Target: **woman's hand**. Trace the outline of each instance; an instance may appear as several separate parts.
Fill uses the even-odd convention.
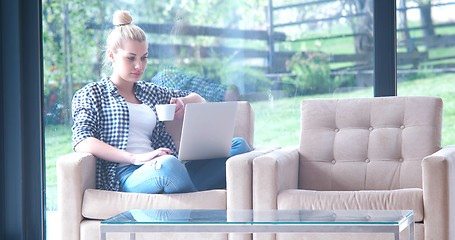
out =
[[[150,161],[157,157],[164,155],[167,155],[173,153],[173,152],[171,149],[167,148],[160,148],[151,152],[140,154],[133,154],[131,164],[138,165],[140,165]]]
[[[196,93],[190,93],[188,96],[179,98],[172,98],[170,102],[172,104],[176,104],[176,106],[174,118],[177,119],[183,119],[185,109],[185,105],[189,103],[202,103],[207,101],[202,97]]]
[[[184,102],[183,98],[172,98],[170,102],[170,104],[176,104],[175,112],[174,117],[174,119],[182,119],[184,115],[185,106],[185,102]]]

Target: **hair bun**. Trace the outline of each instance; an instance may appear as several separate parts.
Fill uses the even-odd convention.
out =
[[[113,16],[113,25],[116,26],[121,26],[131,24],[133,20],[129,12],[124,10],[119,10],[115,12]]]

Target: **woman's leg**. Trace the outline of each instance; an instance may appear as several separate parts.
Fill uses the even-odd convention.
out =
[[[235,138],[233,138],[232,143],[230,155],[230,157],[248,152],[252,151],[248,144],[243,138],[237,137]]]
[[[198,190],[200,191],[212,189],[226,189],[226,162],[227,158],[219,158],[221,159],[198,160],[190,161],[185,165],[188,170],[188,173],[192,181]],[[232,144],[230,157],[241,154],[251,151],[251,149],[247,143],[243,138],[235,138],[232,140]]]
[[[171,155],[166,155],[157,158],[141,166],[136,169],[132,166],[133,171],[130,170],[130,173],[123,173],[119,171],[120,175],[119,178],[121,182],[121,191],[143,193],[174,193],[193,192],[197,190],[193,184],[184,165],[178,159]]]

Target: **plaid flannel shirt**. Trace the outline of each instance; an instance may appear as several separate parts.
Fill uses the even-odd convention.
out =
[[[127,146],[129,126],[129,113],[127,104],[123,97],[118,94],[118,88],[107,78],[103,78],[101,81],[88,84],[76,92],[73,97],[72,104],[72,115],[73,119],[72,136],[72,142],[73,148],[81,141],[89,137],[94,137],[114,147],[124,150]],[[150,107],[156,113],[155,105],[169,103],[172,98],[182,97],[186,96],[191,92],[172,90],[157,86],[154,84],[140,81],[134,84],[134,90],[137,98],[144,104]],[[119,182],[116,178],[116,170],[118,163],[108,161],[101,159],[97,159],[97,168],[96,185],[99,189],[119,191]],[[163,147],[169,148],[177,154],[175,146],[171,137],[165,130],[164,122],[158,121],[152,135],[152,147],[156,149]]]

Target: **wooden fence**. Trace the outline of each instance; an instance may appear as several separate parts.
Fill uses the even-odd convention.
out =
[[[444,35],[440,34],[409,39],[403,39],[398,42],[398,47],[405,48],[410,51],[404,52],[399,52],[397,55],[398,73],[415,72],[423,62],[427,68],[436,72],[443,72],[444,70],[450,72],[455,72],[455,63],[432,64],[430,63],[455,59],[455,52],[448,56],[435,58],[430,58],[428,51],[432,49],[451,47],[455,46],[455,35],[450,34]],[[322,0],[306,2],[277,7],[273,6],[273,0],[269,0],[269,7],[268,14],[269,28],[274,31],[283,27],[334,21],[341,19],[347,19],[363,17],[369,15],[366,12],[354,14],[347,14],[339,16],[332,16],[316,19],[303,19],[298,21],[276,24],[273,21],[274,13],[283,10],[293,8],[298,8],[336,2],[340,0]],[[363,53],[330,55],[330,63],[352,63],[349,67],[332,68],[332,75],[344,74],[348,73],[357,74],[359,71],[372,73],[373,66],[372,60],[374,56],[372,51]],[[339,38],[347,38],[367,36],[368,32],[358,32],[354,33],[338,34],[329,36],[304,38],[284,41],[282,42],[305,42],[319,40],[321,41]],[[434,24],[432,22],[423,26],[410,28],[406,27],[397,29],[397,33],[405,33],[408,37],[410,32],[417,31],[426,31],[450,27],[454,27],[455,23],[450,23]],[[449,3],[441,3],[412,7],[405,7],[404,1],[400,1],[401,6],[396,10],[400,13],[405,13],[409,10],[415,9],[426,8],[430,9],[436,7],[442,7],[455,4],[455,2]],[[274,56],[281,56],[285,59],[293,53],[275,53]],[[425,51],[421,52],[416,50],[421,46],[425,46]]]
[[[179,27],[178,35],[195,37],[202,36],[226,39],[254,40],[263,42],[264,48],[229,47],[221,45],[211,45],[194,46],[187,44],[174,44],[150,43],[149,50],[149,57],[158,59],[175,57],[183,52],[188,56],[200,58],[221,57],[228,57],[237,56],[248,61],[252,59],[263,59],[266,64],[261,67],[270,76],[274,78],[284,75],[290,76],[286,68],[286,62],[297,52],[291,51],[275,51],[275,44],[290,42],[301,42],[319,40],[324,41],[339,38],[353,38],[367,35],[367,32],[352,33],[288,40],[285,33],[278,31],[281,27],[331,21],[336,21],[342,18],[346,19],[364,17],[366,13],[327,17],[316,19],[305,19],[294,22],[274,24],[274,11],[278,11],[288,8],[295,8],[307,6],[313,4],[322,4],[341,0],[322,0],[284,6],[273,7],[273,1],[269,0],[268,16],[267,18],[269,26],[267,30],[245,30],[186,25]],[[441,58],[430,58],[428,50],[435,48],[455,46],[455,35],[436,35],[429,37],[422,37],[398,43],[398,47],[408,47],[409,43],[417,47],[424,45],[426,50],[422,52],[417,51],[401,52],[397,53],[397,63],[401,72],[414,71],[418,68],[420,64],[455,59],[455,54]],[[332,75],[366,72],[372,73],[374,56],[372,51],[354,54],[336,54],[330,55],[330,63],[348,63],[349,66],[332,68]],[[172,24],[138,24],[145,32],[153,34],[172,34],[176,26]],[[435,29],[455,26],[455,22],[418,27],[397,29],[398,33],[403,32],[421,31],[428,28]],[[445,68],[449,71],[455,68],[455,64],[444,64],[438,63],[429,68],[436,69]],[[89,28],[106,29],[104,25],[93,25]],[[413,8],[402,8],[397,11],[405,11]],[[429,7],[434,7],[442,4],[436,4]]]

